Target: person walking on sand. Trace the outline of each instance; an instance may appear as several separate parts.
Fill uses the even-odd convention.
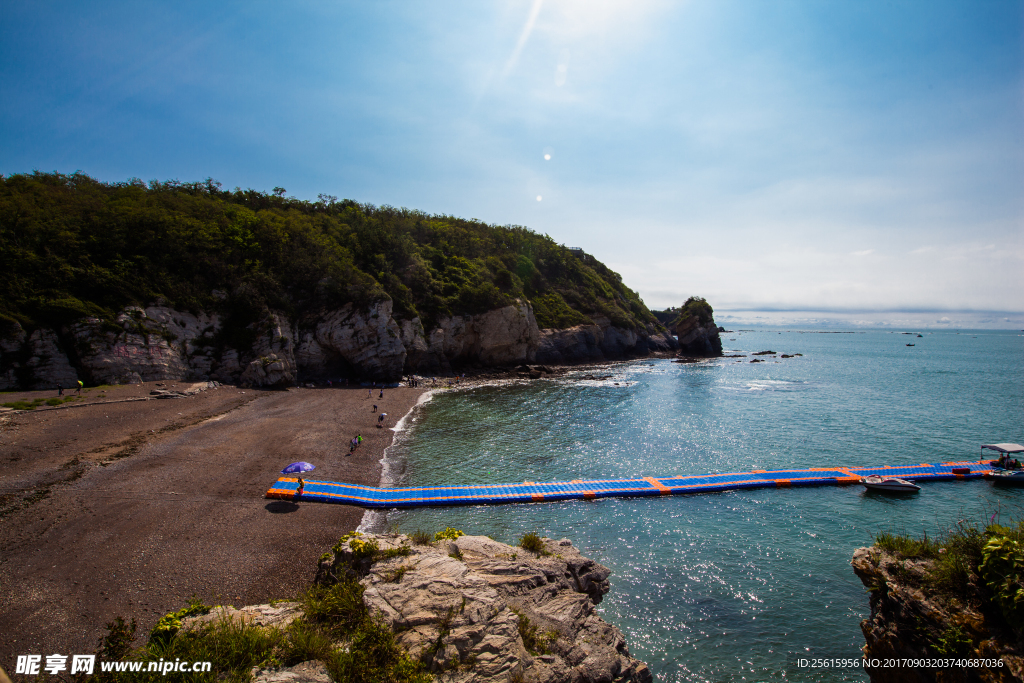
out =
[[[383,399],[383,386],[380,390],[379,397],[379,399]]]
[[[372,389],[368,388],[368,393],[367,398],[372,398]]]
[[[357,438],[357,445],[361,445],[362,441],[363,443],[363,438],[360,433],[360,435],[357,435],[356,440]]]
[[[81,393],[84,386],[84,384],[82,380],[78,380],[78,384],[77,395],[81,397]]]
[[[58,393],[58,397],[60,397],[64,395],[62,385],[58,383],[57,388]]]

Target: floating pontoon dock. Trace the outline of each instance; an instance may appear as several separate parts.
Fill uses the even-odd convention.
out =
[[[306,478],[301,500],[306,501],[353,505],[369,508],[390,508],[542,502],[595,498],[705,493],[754,488],[786,488],[800,486],[848,485],[858,483],[862,477],[873,475],[900,477],[918,482],[981,478],[992,471],[992,460],[955,462],[901,466],[797,469],[772,471],[756,470],[749,472],[632,479],[586,480],[544,483],[527,482],[512,484],[394,488],[376,488]],[[278,479],[265,498],[295,500],[298,478],[285,476]]]

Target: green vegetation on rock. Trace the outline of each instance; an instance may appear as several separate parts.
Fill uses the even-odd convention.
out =
[[[696,318],[702,326],[713,320],[713,307],[702,297],[692,296],[680,307],[671,307],[662,311],[653,311],[652,314],[664,325],[672,329],[679,323],[690,318]]]
[[[126,305],[145,305],[160,301],[180,310],[221,312],[233,323],[226,328],[241,333],[269,308],[299,316],[352,303],[359,305],[390,298],[397,316],[420,317],[427,328],[445,315],[480,313],[525,298],[532,302],[539,326],[561,328],[605,317],[618,326],[631,329],[657,321],[636,294],[622,284],[621,277],[587,254],[575,253],[524,227],[488,225],[482,222],[385,206],[378,207],[323,195],[315,203],[241,188],[226,192],[214,179],[191,183],[131,180],[123,183],[102,183],[83,174],[38,173],[0,176],[0,316],[0,336],[16,322],[25,327],[57,327],[87,316],[109,321]]]
[[[1012,526],[992,524],[983,529],[963,521],[938,538],[916,538],[904,533],[881,532],[876,537],[876,546],[900,558],[930,560],[930,566],[922,583],[940,597],[974,605],[995,604],[1011,627],[1020,630],[1024,627],[1024,550],[1020,547],[1024,537],[1024,520]],[[950,642],[956,639],[950,634]]]
[[[222,615],[204,623],[183,628],[183,619],[209,613],[212,609],[194,600],[188,606],[161,619],[144,646],[131,650],[136,628],[134,619],[129,626],[121,617],[107,625],[109,634],[101,640],[98,654],[101,660],[156,662],[213,662],[214,671],[199,673],[175,673],[175,680],[213,681],[249,681],[252,668],[281,668],[312,660],[321,661],[333,680],[342,683],[428,683],[431,679],[422,663],[412,659],[397,643],[394,633],[378,618],[371,616],[362,599],[364,589],[357,577],[363,566],[375,560],[408,554],[400,548],[381,551],[375,542],[363,540],[357,531],[341,538],[329,555],[334,556],[333,573],[315,583],[299,597],[302,615],[284,627],[265,626]],[[99,679],[109,681],[167,681],[168,677],[160,672],[101,674]]]
[[[544,543],[540,536],[533,532],[528,532],[522,536],[518,543],[519,547],[534,553],[539,556],[551,554],[546,551]]]

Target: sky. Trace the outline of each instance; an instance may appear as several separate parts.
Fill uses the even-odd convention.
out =
[[[0,22],[0,173],[79,170],[103,181],[217,179],[227,188],[286,189],[289,196],[314,200],[320,194],[531,228],[569,246],[581,247],[618,272],[653,310],[681,304],[691,294],[706,297],[723,319],[1024,328],[1024,1],[821,1],[499,0],[492,2],[57,2],[8,0]]]

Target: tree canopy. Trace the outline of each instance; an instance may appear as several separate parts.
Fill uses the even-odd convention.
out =
[[[445,315],[481,313],[521,298],[531,301],[540,327],[565,328],[604,316],[625,329],[657,321],[636,293],[625,286],[618,275],[591,256],[572,251],[522,226],[502,226],[389,206],[373,206],[322,194],[315,203],[285,196],[284,188],[277,187],[269,194],[250,189],[223,190],[214,179],[190,183],[131,180],[105,184],[86,175],[35,172],[0,178],[0,325],[59,326],[87,316],[110,320],[123,306],[161,303],[184,310],[221,311],[237,323],[253,321],[268,309],[279,309],[297,317],[353,302],[360,305],[391,298],[397,317],[420,317],[427,328]]]
[[[702,297],[690,296],[681,307],[671,307],[662,311],[653,311],[652,314],[663,324],[672,329],[680,322],[695,316],[702,326],[713,320],[713,307]]]

